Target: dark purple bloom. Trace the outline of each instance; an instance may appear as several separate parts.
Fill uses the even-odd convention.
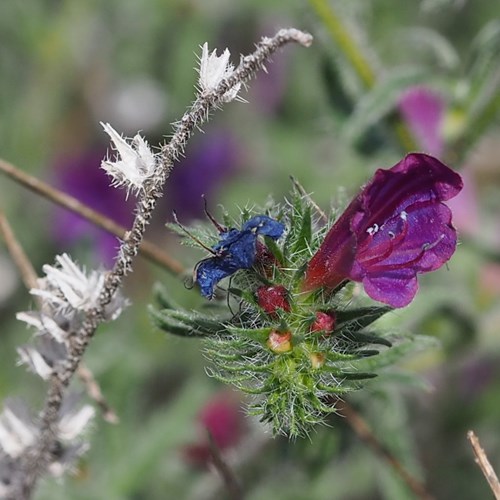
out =
[[[199,283],[202,295],[208,298],[213,296],[215,285],[222,279],[231,275],[240,269],[248,269],[252,267],[256,259],[258,235],[267,236],[277,240],[284,232],[284,225],[277,221],[265,215],[257,215],[244,223],[241,230],[232,228],[222,230],[219,242],[212,247],[215,256],[203,260],[196,266],[196,282]]]
[[[93,149],[61,159],[56,163],[55,172],[57,177],[55,181],[61,190],[106,216],[123,225],[127,225],[131,222],[133,214],[131,202],[125,202],[121,191],[110,186],[109,178],[101,168],[101,162],[107,153],[105,149]],[[98,251],[99,257],[109,265],[116,254],[119,244],[116,236],[112,235],[101,229],[96,227],[82,217],[67,210],[58,208],[55,217],[56,221],[53,225],[56,239],[63,244],[70,245],[87,239],[92,243],[92,247]]]
[[[372,298],[395,307],[403,307],[410,303],[418,289],[417,274],[436,270],[450,259],[455,250],[457,238],[455,230],[451,223],[451,211],[443,202],[457,195],[462,188],[462,181],[460,176],[438,160],[428,155],[412,153],[389,170],[379,169],[371,180],[351,202],[345,211],[328,232],[322,244],[307,266],[303,288],[309,291],[321,287],[334,288],[346,279],[362,282],[368,295]]]

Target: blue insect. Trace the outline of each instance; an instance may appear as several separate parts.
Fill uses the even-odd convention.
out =
[[[275,240],[281,237],[285,229],[283,224],[265,215],[257,215],[244,223],[240,231],[234,228],[226,229],[216,224],[220,232],[220,241],[211,248],[213,256],[203,260],[198,263],[195,270],[195,281],[199,284],[203,297],[213,298],[215,285],[224,278],[231,275],[240,269],[248,269],[252,267],[255,261],[258,235],[267,236]]]

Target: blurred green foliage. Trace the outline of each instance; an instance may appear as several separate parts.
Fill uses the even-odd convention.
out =
[[[351,398],[379,438],[412,473],[425,479],[435,498],[487,498],[489,493],[464,436],[470,427],[480,436],[494,467],[500,472],[500,370],[500,273],[498,269],[500,216],[499,77],[500,23],[497,3],[490,0],[429,0],[409,2],[394,0],[309,1],[149,0],[140,1],[7,0],[0,3],[0,157],[49,182],[57,182],[56,158],[108,145],[97,122],[106,121],[131,136],[140,128],[153,145],[171,132],[171,126],[193,99],[199,46],[207,40],[210,48],[229,48],[236,63],[240,53],[248,53],[262,34],[271,34],[279,27],[292,26],[310,31],[316,38],[312,48],[287,47],[269,66],[270,78],[254,81],[244,96],[248,103],[232,102],[205,127],[208,138],[215,128],[227,130],[237,138],[244,164],[237,174],[222,180],[209,205],[223,204],[231,213],[232,207],[264,203],[270,192],[278,200],[290,190],[289,174],[298,178],[321,206],[342,205],[376,168],[392,166],[407,150],[397,129],[401,123],[396,104],[403,89],[420,83],[439,92],[446,102],[444,159],[473,178],[477,196],[464,210],[480,214],[473,227],[463,231],[463,242],[446,270],[422,278],[422,291],[411,306],[384,318],[388,325],[436,337],[443,347],[429,349],[400,366],[400,384],[392,376]],[[182,446],[201,439],[196,414],[219,386],[206,376],[198,341],[167,337],[151,325],[146,309],[154,282],[161,280],[185,307],[199,307],[203,301],[165,271],[139,260],[125,287],[134,304],[117,321],[100,329],[85,358],[121,421],[114,427],[97,418],[89,439],[92,446],[72,478],[41,483],[37,499],[117,499],[222,498],[224,494],[214,473],[192,469],[182,458]],[[404,499],[413,497],[389,468],[353,435],[343,420],[332,416],[331,428],[322,429],[308,441],[265,440],[265,455],[257,451],[238,472],[251,499]],[[84,250],[62,248],[52,239],[53,210],[49,203],[2,177],[0,184],[1,205],[38,271],[57,254],[70,249],[84,265],[95,265],[92,255]],[[16,346],[27,339],[27,331],[13,319],[16,311],[29,309],[32,300],[20,284],[0,304],[2,330],[0,396],[20,395],[39,409],[44,385],[16,365]],[[359,51],[375,78],[368,86],[316,7],[323,2],[339,19],[353,48]],[[199,252],[183,250],[163,226],[170,212],[163,207],[149,235],[188,267],[201,258]],[[161,97],[152,108],[142,94],[130,91],[140,82]],[[275,105],[266,104],[272,89]],[[246,449],[235,449],[235,455],[245,456]]]

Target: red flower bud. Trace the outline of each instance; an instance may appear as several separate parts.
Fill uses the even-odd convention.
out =
[[[278,354],[284,353],[288,352],[292,350],[291,337],[292,337],[291,332],[280,332],[274,329],[270,334],[267,342],[267,346],[274,352]]]
[[[281,309],[287,312],[290,312],[290,305],[288,301],[288,292],[286,288],[280,285],[274,286],[262,286],[257,289],[257,301],[259,306],[267,313],[272,315],[276,313],[277,309]]]
[[[335,328],[336,322],[336,316],[333,311],[329,312],[325,312],[317,311],[315,317],[315,319],[311,326],[310,331],[313,332],[322,332],[328,335],[332,333]]]

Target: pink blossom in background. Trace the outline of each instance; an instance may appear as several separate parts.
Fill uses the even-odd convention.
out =
[[[442,155],[444,150],[444,143],[441,131],[441,127],[444,116],[445,108],[445,103],[443,98],[436,92],[428,88],[421,86],[416,86],[408,89],[401,95],[398,104],[399,111],[407,124],[419,147],[425,152],[438,157]]]
[[[222,391],[213,396],[202,408],[197,418],[200,430],[200,437],[197,442],[183,447],[183,455],[186,461],[193,466],[204,467],[209,463],[212,456],[208,439],[207,432],[211,435],[216,446],[222,452],[237,445],[240,441],[245,431],[244,415],[240,400],[234,393],[227,391]]]
[[[447,203],[453,213],[454,223],[459,233],[470,235],[477,234],[479,227],[479,208],[476,185],[474,177],[471,171],[467,167],[460,172],[463,182],[463,189],[458,195]]]

